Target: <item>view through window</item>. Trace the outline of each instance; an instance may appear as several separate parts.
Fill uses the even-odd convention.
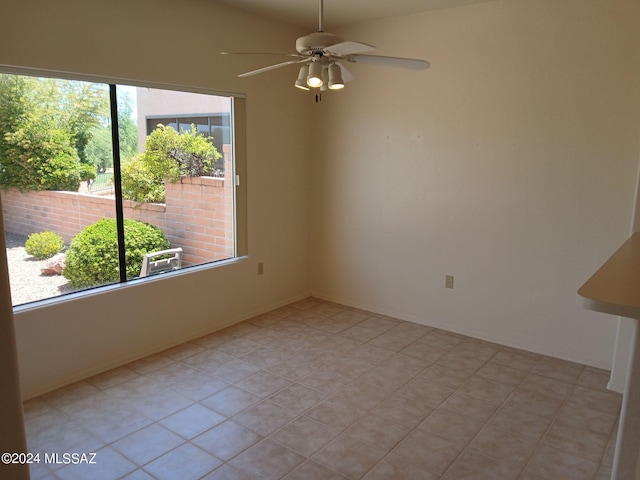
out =
[[[232,97],[181,91],[9,74],[0,74],[0,183],[11,290],[14,306],[82,290],[232,258],[238,255],[236,232],[237,173],[235,169],[233,119],[234,101]]]

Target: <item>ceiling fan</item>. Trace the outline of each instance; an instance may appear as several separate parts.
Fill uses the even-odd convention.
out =
[[[296,47],[297,53],[279,53],[221,52],[226,55],[281,55],[294,58],[287,61],[265,67],[240,74],[238,77],[247,77],[294,64],[302,64],[295,86],[303,90],[317,87],[321,91],[343,89],[345,83],[353,79],[353,75],[346,69],[342,62],[378,65],[418,70],[426,69],[431,65],[424,60],[363,54],[375,50],[373,46],[361,42],[346,41],[341,37],[323,31],[323,0],[319,0],[319,27],[318,31],[296,39]]]

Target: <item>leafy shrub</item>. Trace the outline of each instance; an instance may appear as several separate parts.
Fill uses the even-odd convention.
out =
[[[26,123],[24,127],[4,134],[4,156],[0,161],[0,184],[6,187],[15,187],[23,191],[28,190],[56,190],[77,191],[81,180],[92,173],[81,166],[77,152],[73,146],[71,137],[69,133],[54,127],[46,121],[33,120]]]
[[[124,198],[140,202],[164,202],[164,181],[176,182],[186,176],[198,176],[213,175],[215,171],[215,161],[223,157],[213,144],[211,139],[198,132],[194,124],[191,130],[179,133],[175,129],[160,124],[147,138],[145,142],[145,151],[122,165],[122,182]]]
[[[116,220],[105,218],[87,227],[73,238],[66,254],[65,265],[63,276],[68,279],[71,286],[75,288],[91,287],[119,281],[119,275]],[[170,248],[170,243],[158,227],[130,219],[124,219],[127,280],[139,276],[144,254]]]
[[[143,159],[141,155],[137,155],[121,166],[121,185],[123,198],[139,202],[160,203],[164,203],[165,199],[164,176],[152,171]]]
[[[25,249],[28,254],[40,259],[45,259],[53,256],[63,250],[64,246],[64,242],[61,236],[52,231],[45,231],[43,232],[31,234],[28,238],[25,244]]]

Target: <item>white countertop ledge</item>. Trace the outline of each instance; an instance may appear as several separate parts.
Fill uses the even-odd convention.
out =
[[[578,291],[578,305],[591,310],[614,315],[636,319],[640,319],[640,232],[632,235],[582,286]]]

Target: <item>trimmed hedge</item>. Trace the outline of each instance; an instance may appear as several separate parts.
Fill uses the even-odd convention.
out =
[[[26,253],[33,256],[38,259],[46,259],[51,257],[63,250],[64,246],[64,242],[61,236],[52,231],[45,231],[37,233],[31,234],[26,241],[25,248]]]
[[[117,237],[116,220],[105,218],[92,225],[88,226],[74,237],[67,251],[63,276],[68,279],[71,286],[75,288],[83,288],[118,282],[119,277]],[[139,276],[144,254],[170,248],[170,243],[158,227],[131,219],[124,219],[127,280]]]

